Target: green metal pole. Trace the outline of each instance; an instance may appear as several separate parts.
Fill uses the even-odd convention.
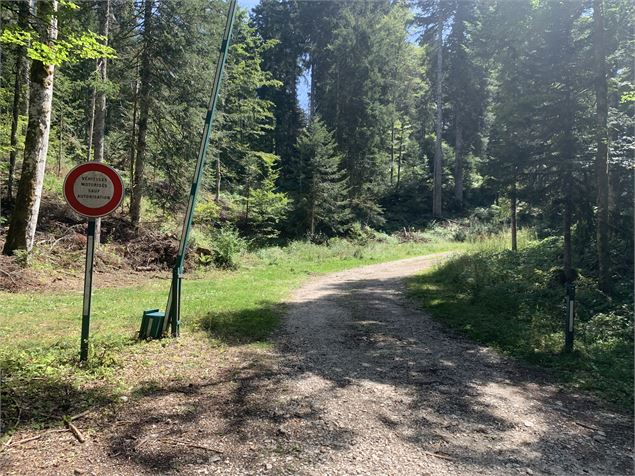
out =
[[[226,22],[215,73],[213,86],[203,130],[196,167],[193,178],[187,207],[184,219],[179,249],[173,271],[172,283],[166,308],[166,314],[162,326],[163,334],[167,331],[168,323],[171,328],[171,335],[176,338],[179,334],[181,281],[183,276],[185,256],[190,234],[195,205],[203,172],[211,135],[213,120],[215,115],[222,82],[225,64],[230,42],[237,6],[237,0],[230,0]]]
[[[88,358],[88,346],[89,340],[90,318],[92,291],[92,282],[94,261],[95,239],[96,220],[92,218],[88,220],[87,239],[87,246],[86,251],[84,284],[83,305],[81,335],[80,352],[80,361],[86,361]]]

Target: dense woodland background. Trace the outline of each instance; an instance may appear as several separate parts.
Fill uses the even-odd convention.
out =
[[[456,256],[406,284],[412,297],[438,319],[483,344],[551,371],[561,382],[596,392],[631,412],[633,399],[633,286],[635,46],[635,8],[631,0],[564,0],[266,1],[238,14],[186,266],[202,273],[184,286],[185,341],[207,334],[206,345],[265,342],[278,324],[287,293],[309,275],[438,251],[457,251]],[[0,363],[4,429],[83,411],[93,405],[83,383],[122,373],[132,351],[157,355],[143,362],[164,363],[163,346],[135,346],[141,307],[161,305],[168,281],[154,281],[174,263],[180,226],[188,194],[228,4],[219,0],[104,0],[97,2],[0,0],[0,301]],[[96,292],[90,367],[77,368],[77,324],[87,221],[71,212],[61,196],[62,181],[70,168],[87,160],[103,161],[119,170],[128,189],[120,211],[102,219],[96,267]],[[576,332],[574,352],[563,352],[564,283],[576,283]]]
[[[205,182],[205,193],[196,217],[213,231],[230,229],[260,244],[303,238],[322,243],[332,236],[358,234],[366,227],[388,231],[423,227],[441,218],[478,224],[483,228],[512,226],[512,248],[516,248],[516,227],[532,227],[540,237],[563,237],[562,279],[573,280],[576,268],[586,263],[607,293],[614,282],[633,270],[633,69],[634,19],[632,2],[625,0],[561,1],[549,0],[263,1],[249,13],[239,12]],[[32,249],[42,193],[45,201],[59,199],[61,179],[70,167],[85,160],[105,161],[121,171],[129,187],[124,212],[133,229],[178,219],[185,205],[227,4],[217,0],[106,0],[98,2],[1,1],[0,152],[2,159],[2,221],[5,255]],[[310,105],[303,111],[298,100],[299,81],[309,81]]]

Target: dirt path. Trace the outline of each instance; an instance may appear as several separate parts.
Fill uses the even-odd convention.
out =
[[[448,332],[410,304],[403,294],[403,279],[435,263],[440,255],[377,265],[332,274],[311,281],[295,292],[274,349],[243,348],[228,352],[220,361],[216,356],[200,378],[143,394],[126,411],[91,422],[96,429],[86,444],[58,443],[55,451],[56,465],[42,464],[34,474],[110,474],[169,474],[444,475],[502,474],[613,475],[633,474],[631,419],[611,412],[590,397],[571,395],[545,382],[544,377]],[[38,460],[43,448],[33,446],[33,453],[10,451],[5,474],[18,474],[21,462]]]

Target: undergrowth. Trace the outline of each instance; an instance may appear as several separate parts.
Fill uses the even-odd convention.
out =
[[[411,294],[415,297],[440,320],[477,341],[529,362],[551,370],[556,377],[576,388],[595,391],[608,400],[626,408],[632,408],[633,398],[633,281],[627,277],[620,278],[611,297],[598,290],[595,280],[583,268],[577,281],[577,290],[575,351],[570,354],[563,353],[564,305],[564,293],[557,266],[561,261],[561,239],[549,238],[540,241],[528,239],[522,240],[519,252],[514,252],[497,247],[496,240],[491,240],[470,253],[455,257],[436,268],[410,280],[409,287]]]

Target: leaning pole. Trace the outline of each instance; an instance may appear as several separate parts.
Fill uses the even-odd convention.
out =
[[[204,123],[197,161],[192,181],[187,208],[184,218],[176,262],[173,268],[171,285],[165,312],[161,312],[157,309],[148,310],[144,311],[139,338],[159,338],[166,334],[169,324],[172,337],[178,337],[180,324],[181,287],[184,270],[185,256],[188,244],[196,201],[203,173],[210,140],[212,132],[212,127],[220,92],[237,6],[237,0],[230,0],[223,36],[215,71],[213,86]]]

